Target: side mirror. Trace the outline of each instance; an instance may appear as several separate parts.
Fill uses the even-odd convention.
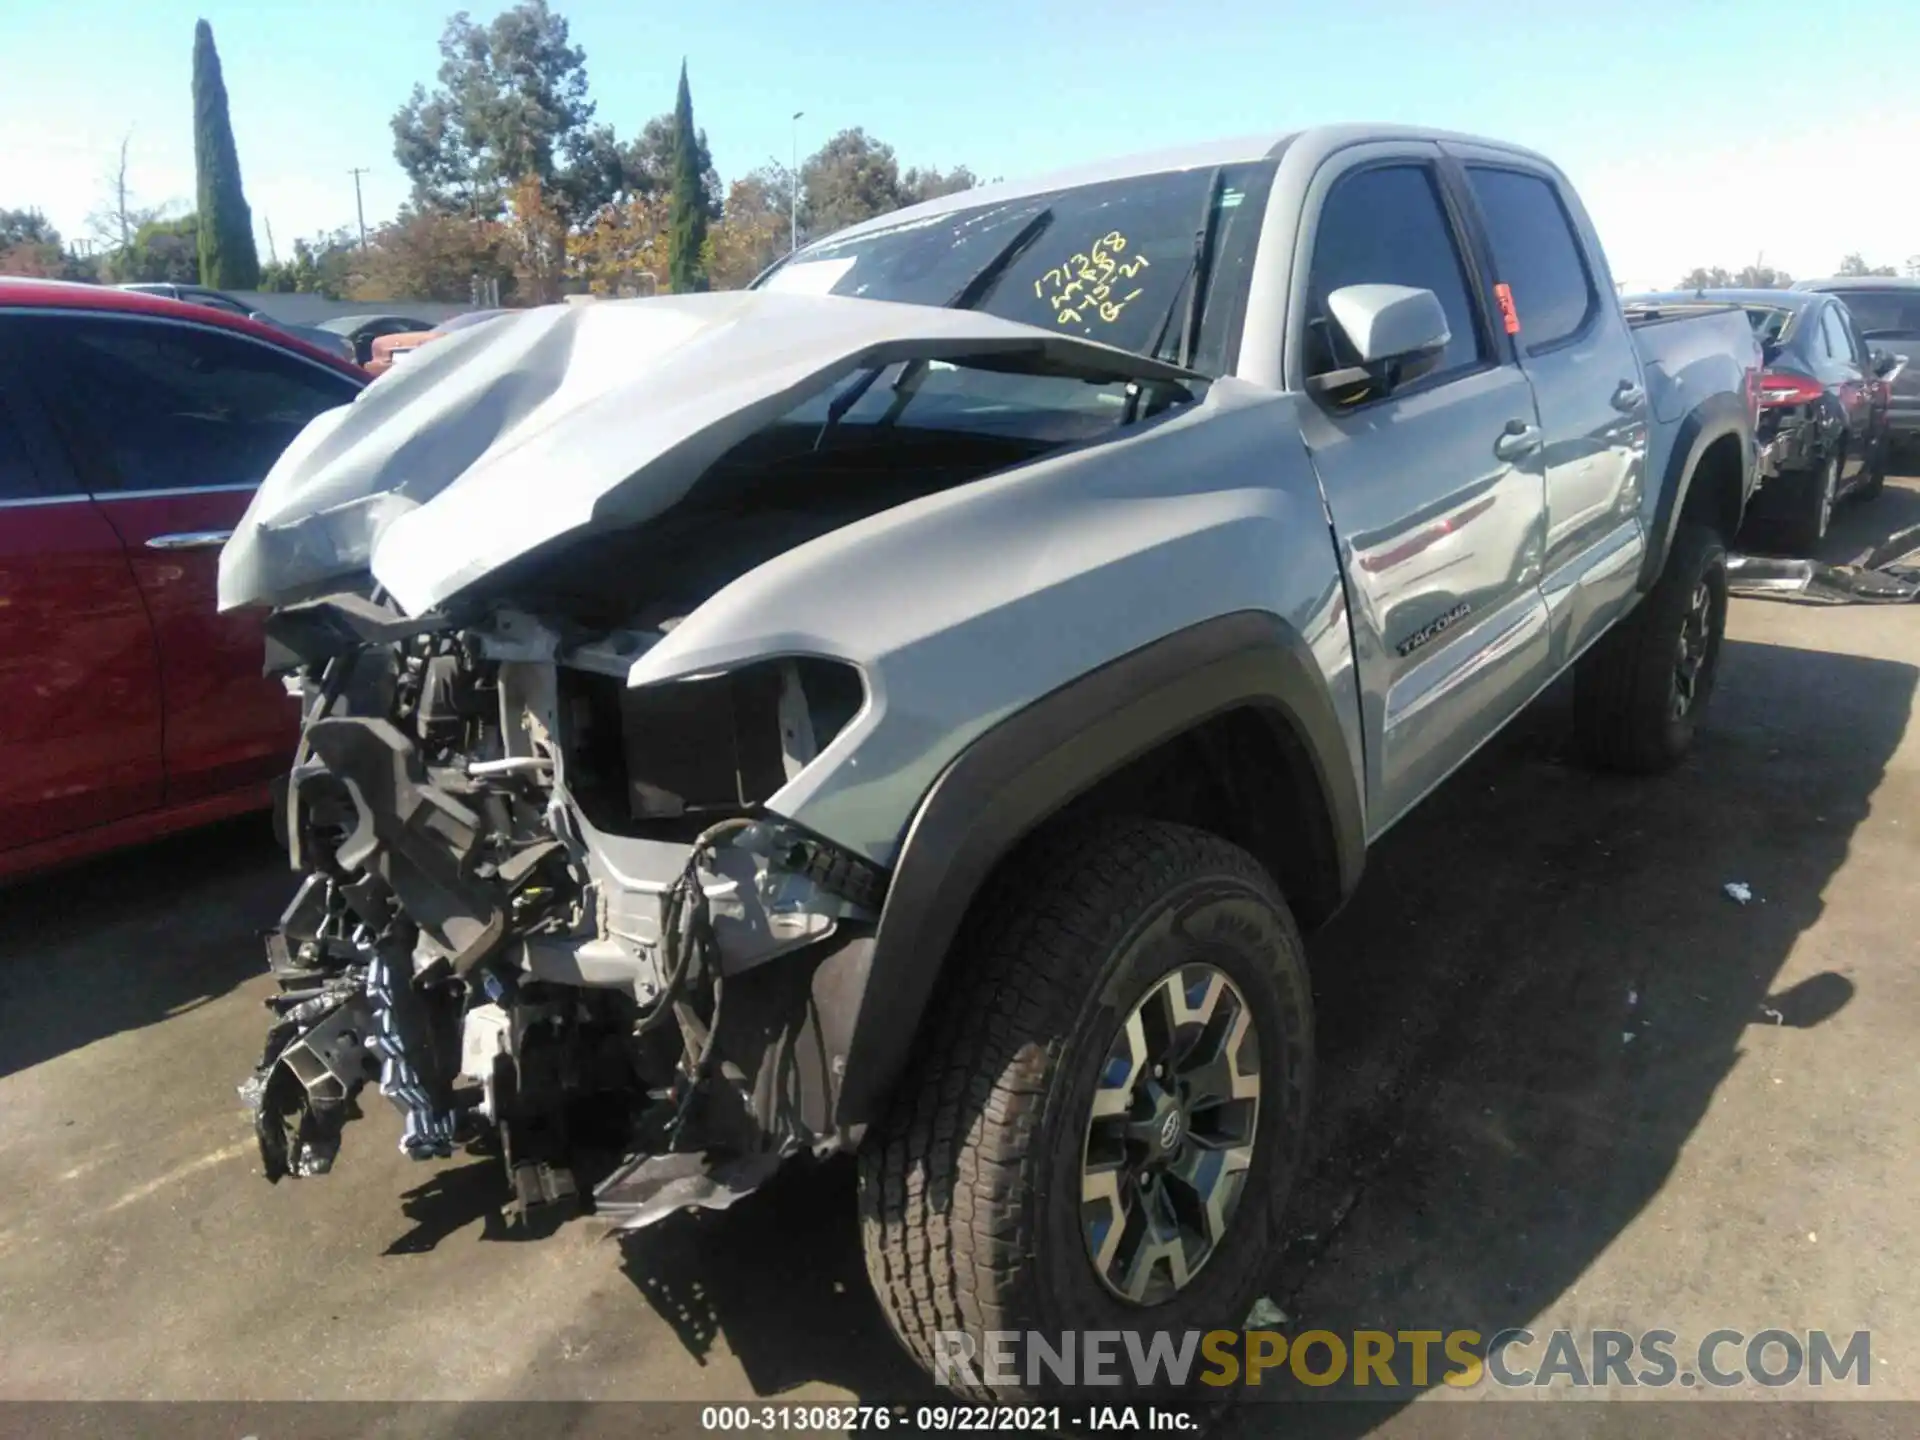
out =
[[[1770,366],[1776,361],[1783,352],[1783,348],[1779,340],[1764,340],[1762,344],[1762,351],[1763,365]]]
[[[1431,290],[1390,284],[1363,284],[1343,287],[1330,293],[1325,301],[1328,315],[1358,365],[1315,377],[1311,386],[1319,393],[1339,393],[1360,385],[1375,393],[1414,381],[1434,370],[1452,336],[1441,302]]]
[[[1905,363],[1906,357],[1882,350],[1874,349],[1869,352],[1873,372],[1876,377],[1884,379]]]

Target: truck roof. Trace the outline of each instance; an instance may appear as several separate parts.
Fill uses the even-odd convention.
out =
[[[995,182],[940,197],[847,227],[834,235],[836,240],[958,210],[1091,184],[1177,170],[1250,163],[1295,151],[1322,158],[1346,147],[1377,141],[1412,140],[1466,144],[1499,150],[1556,169],[1544,156],[1504,141],[1439,129],[1388,124],[1344,123],[1195,143],[1101,160],[1028,177]]]

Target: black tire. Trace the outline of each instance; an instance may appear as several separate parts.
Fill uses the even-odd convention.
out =
[[[1726,550],[1718,534],[1703,525],[1682,523],[1659,581],[1634,611],[1599,640],[1577,664],[1575,680],[1575,731],[1584,754],[1597,767],[1625,773],[1652,774],[1672,768],[1687,752],[1716,679],[1728,604]],[[1689,689],[1682,675],[1682,638],[1703,629]],[[1704,620],[1698,610],[1703,587],[1706,599]]]
[[[1043,838],[983,895],[945,968],[949,978],[886,1122],[870,1133],[860,1155],[860,1215],[868,1273],[889,1323],[908,1351],[937,1379],[940,1333],[1041,1332],[1057,1347],[1064,1332],[1240,1330],[1261,1288],[1301,1151],[1312,1076],[1312,1003],[1298,930],[1274,881],[1248,853],[1208,833],[1160,822],[1116,820]],[[1082,1171],[1094,1094],[1123,1025],[1163,979],[1197,956],[1230,978],[1254,1023],[1261,1088],[1246,1179],[1217,1246],[1161,1304],[1131,1304],[1101,1280],[1083,1223]],[[949,1372],[944,1381],[959,1394],[1004,1402],[1062,1401],[1042,1369],[1038,1385],[990,1386],[976,1369],[974,1384]],[[1133,1390],[1131,1377],[1101,1400],[1166,1393],[1164,1384]],[[1188,1385],[1206,1368],[1196,1351]]]
[[[1785,477],[1788,492],[1782,526],[1784,543],[1798,556],[1812,557],[1828,534],[1833,513],[1838,501],[1843,459],[1841,450],[1837,449],[1811,470]]]

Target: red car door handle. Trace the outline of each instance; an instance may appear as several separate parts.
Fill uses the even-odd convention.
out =
[[[196,531],[165,534],[152,537],[146,541],[146,547],[155,550],[169,551],[217,548],[225,544],[232,536],[232,530]]]

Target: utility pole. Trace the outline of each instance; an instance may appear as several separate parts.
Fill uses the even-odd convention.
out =
[[[263,222],[265,229],[269,252],[269,264],[277,265],[277,254],[270,219],[263,215]]]
[[[805,111],[794,112],[792,119],[792,167],[790,171],[790,254],[797,249],[797,211],[800,183],[797,153],[797,121],[804,117]]]
[[[360,177],[370,171],[367,167],[351,168],[349,173],[353,176],[356,194],[356,207],[359,231],[360,249],[364,252],[366,245],[366,234]]]

